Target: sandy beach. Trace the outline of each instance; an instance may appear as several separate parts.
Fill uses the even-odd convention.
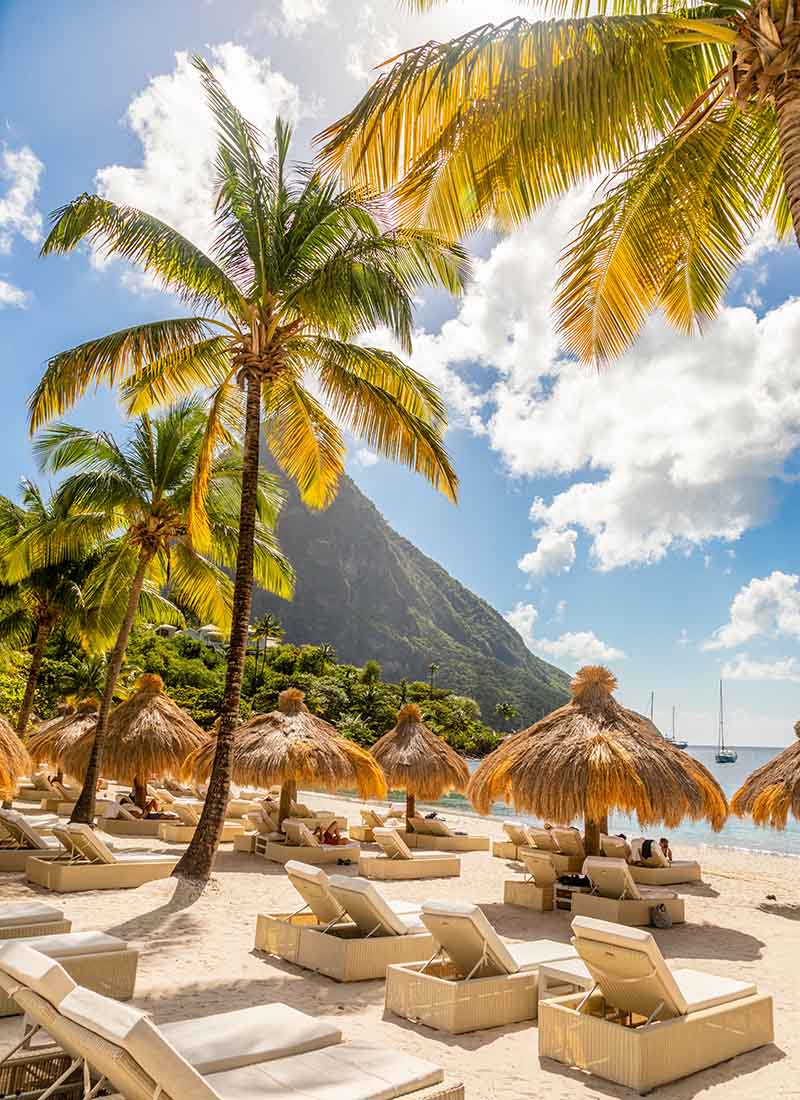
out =
[[[281,866],[224,848],[218,854],[214,882],[199,901],[187,907],[174,902],[175,883],[168,879],[133,890],[56,895],[30,887],[20,875],[0,875],[0,896],[4,901],[38,897],[62,905],[75,930],[101,930],[125,939],[141,951],[134,1003],[162,1022],[277,1001],[337,1022],[346,1036],[386,1044],[434,1061],[465,1082],[468,1100],[632,1096],[627,1091],[538,1058],[535,1023],[453,1037],[384,1014],[384,982],[341,984],[253,952],[256,914],[296,910],[299,901]],[[800,1059],[800,1024],[797,860],[708,847],[676,851],[675,858],[699,858],[704,868],[704,884],[676,888],[686,899],[687,924],[655,933],[664,954],[671,962],[753,982],[774,996],[776,1044],[661,1089],[657,1095],[671,1097],[800,1096],[795,1067]],[[501,934],[513,940],[569,939],[569,916],[562,912],[542,914],[502,905],[503,881],[515,873],[514,866],[483,852],[463,855],[460,879],[380,884],[388,897],[422,902],[435,897],[476,901]],[[303,799],[312,806],[334,810],[358,821],[358,803],[310,793]],[[500,821],[446,815],[456,827],[499,837]],[[0,1053],[8,1049],[20,1034],[19,1018],[0,1021]],[[117,848],[162,848],[160,844],[118,840]]]

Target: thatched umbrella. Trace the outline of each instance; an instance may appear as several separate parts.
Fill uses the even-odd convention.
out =
[[[0,717],[0,797],[4,800],[10,800],[15,792],[19,779],[30,771],[31,764],[30,759],[20,738],[10,725],[4,718]]]
[[[425,725],[419,706],[410,702],[399,709],[396,726],[383,735],[370,750],[384,772],[390,789],[402,789],[406,791],[406,826],[409,830],[409,819],[415,815],[415,798],[436,801],[451,790],[463,792],[469,781],[469,770],[463,758],[441,738]]]
[[[142,807],[147,804],[146,785],[149,775],[179,777],[182,764],[186,757],[208,740],[208,734],[164,693],[164,686],[160,676],[145,673],[137,680],[134,693],[111,712],[103,752],[103,771],[119,781],[131,783],[136,803]],[[85,774],[93,743],[94,733],[93,729],[60,753],[60,761],[66,771],[82,779]]]
[[[304,703],[304,693],[294,688],[289,688],[279,694],[278,709],[269,713],[255,715],[233,733],[231,779],[238,784],[267,788],[281,784],[279,822],[287,817],[298,784],[318,786],[330,791],[356,788],[361,798],[383,798],[387,790],[384,776],[373,757],[354,743],[343,738],[331,724],[310,712]],[[212,739],[185,761],[184,774],[202,783],[210,776],[216,750],[216,737]]]
[[[84,700],[76,707],[65,705],[58,716],[43,723],[28,736],[26,745],[28,753],[34,765],[51,764],[57,768],[61,778],[62,766],[60,760],[61,753],[77,741],[88,732],[93,730],[96,723],[98,706],[96,700]]]
[[[739,816],[751,815],[754,823],[759,826],[768,826],[780,830],[786,827],[790,810],[796,819],[800,819],[800,740],[798,740],[773,759],[752,773],[735,793],[731,801],[731,810]],[[800,721],[794,724],[795,736],[800,739]]]
[[[685,819],[707,819],[716,832],[723,827],[728,811],[725,795],[713,775],[694,758],[671,745],[646,717],[622,707],[611,695],[617,683],[612,673],[601,665],[581,668],[572,683],[572,700],[527,729],[510,738],[484,760],[471,779],[466,795],[481,813],[487,813],[492,803],[500,798],[513,803],[519,812],[528,812],[556,822],[567,823],[582,817],[585,822],[585,847],[588,854],[599,854],[599,834],[607,831],[607,816],[612,810],[636,814],[642,826],[663,824],[672,829]]]

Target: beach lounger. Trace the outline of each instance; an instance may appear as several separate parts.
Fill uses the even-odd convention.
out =
[[[28,938],[68,933],[71,929],[71,921],[65,917],[63,911],[40,902],[34,901],[6,902],[0,903],[0,941],[22,938]]]
[[[520,850],[520,859],[523,864],[523,877],[506,880],[504,884],[504,903],[529,908],[539,912],[553,911],[554,907],[554,890],[558,877],[556,873],[551,854],[533,849],[524,849]]]
[[[621,859],[627,862],[630,854],[630,847],[625,840],[620,837],[601,834],[600,839],[601,850],[603,855],[607,857]]]
[[[246,814],[243,820],[245,831],[234,837],[233,846],[236,852],[254,853],[256,838],[259,837],[263,840],[281,841],[284,835],[278,830],[277,819],[267,812],[264,807],[257,804]]]
[[[411,1100],[463,1100],[463,1085],[445,1079],[441,1069],[421,1060],[367,1044],[342,1042],[338,1030],[278,1004],[158,1027],[140,1010],[116,1005],[80,986],[65,993],[60,982],[52,1001],[18,978],[16,998],[31,1020],[54,1040],[72,1060],[69,1068],[91,1085],[96,1082],[127,1100],[287,1100],[307,1100],[312,1096],[346,1100],[393,1100],[405,1095]]]
[[[664,854],[660,846],[656,843],[652,848],[651,856],[645,861],[631,864],[630,868],[633,879],[640,884],[652,886],[668,886],[685,883],[697,882],[702,880],[702,871],[700,865],[695,861],[669,861]]]
[[[49,791],[43,794],[40,804],[41,810],[63,816],[71,813],[80,793],[79,789],[59,781],[48,781]]]
[[[53,830],[64,849],[64,856],[46,861],[34,855],[27,860],[25,873],[28,880],[47,889],[62,892],[68,892],[104,889],[134,888],[152,880],[169,877],[178,860],[165,854],[137,851],[115,854],[88,825],[74,823]]]
[[[594,991],[541,1002],[539,1024],[539,1057],[552,1059],[643,1093],[773,1042],[773,998],[758,992],[755,985],[690,969],[669,969],[651,933],[599,920],[580,917],[573,920],[574,945],[596,984]],[[757,1095],[759,1090],[745,1089],[739,1084],[740,1095]]]
[[[555,835],[556,830],[535,826],[528,826],[527,830],[530,844],[540,851],[547,851],[552,855],[554,865],[559,876],[570,873],[580,873],[585,855],[576,853],[573,841],[567,841],[573,849],[573,854],[562,851]],[[561,832],[571,832],[571,830],[557,830]]]
[[[388,810],[383,811],[371,808],[365,808],[360,811],[362,824],[354,826],[349,830],[352,838],[364,843],[374,843],[374,829],[388,826],[405,829],[405,815],[403,810],[392,806]]]
[[[53,816],[39,818],[27,817],[17,811],[0,809],[0,872],[23,872],[29,857],[34,854],[43,859],[56,858],[63,850],[58,840],[51,836],[44,835],[44,829],[51,831],[54,825],[58,826],[58,818]]]
[[[177,815],[179,821],[159,821],[158,837],[166,843],[175,844],[189,844],[193,838],[203,810],[203,803],[193,800],[187,800],[175,799],[169,806],[169,810]],[[245,826],[242,820],[233,821],[225,820],[220,838],[220,843],[232,842],[236,837],[245,831]]]
[[[602,857],[588,857],[584,864],[583,872],[592,882],[592,893],[572,893],[572,915],[592,917],[625,925],[647,925],[651,923],[651,911],[657,904],[665,904],[674,924],[685,922],[684,901],[673,892],[664,889],[639,886],[631,876],[631,869],[624,860]]]
[[[531,847],[531,841],[528,835],[526,823],[515,820],[503,821],[503,829],[506,839],[499,839],[492,842],[492,855],[496,857],[514,861],[519,859],[518,852],[521,847]]]
[[[519,1021],[536,1019],[538,1000],[538,966],[576,956],[571,944],[547,940],[518,944],[505,944],[477,905],[451,902],[427,902],[422,907],[422,920],[438,945],[437,955],[426,963],[395,965],[388,967],[385,1004],[387,1011],[433,1028],[455,1034],[508,1025]]]
[[[469,852],[490,850],[489,836],[463,835],[453,832],[445,822],[438,818],[430,819],[420,816],[415,816],[408,819],[413,831],[404,837],[407,845],[411,848],[442,851]]]
[[[361,852],[359,858],[359,873],[368,879],[383,880],[409,880],[461,876],[461,857],[436,852],[412,851],[406,844],[403,836],[398,830],[384,827],[373,829],[375,841],[382,849],[382,853]]]
[[[155,838],[159,836],[159,826],[164,823],[164,819],[154,818],[137,817],[123,805],[118,805],[116,810],[117,816],[109,817],[104,814],[97,819],[97,825],[110,835]]]
[[[290,860],[294,860],[318,865],[333,864],[340,860],[355,861],[359,856],[360,846],[357,842],[351,841],[337,845],[322,844],[303,821],[287,818],[283,822],[285,841],[256,839],[255,852],[266,859],[284,864]]]
[[[41,803],[42,799],[49,796],[57,796],[59,792],[57,792],[44,772],[40,772],[31,776],[30,783],[21,783],[14,797],[16,800],[28,802]]]
[[[367,880],[334,875],[329,878],[322,868],[290,861],[286,866],[290,880],[306,903],[303,908],[291,914],[258,914],[255,948],[342,982],[384,978],[389,963],[423,960],[435,951],[433,938],[420,920],[420,907],[412,903],[387,901]]]
[[[4,972],[5,960],[19,957],[19,948],[26,948],[59,963],[73,981],[116,1000],[126,1000],[133,996],[138,963],[138,952],[121,939],[95,931],[48,935],[10,940],[0,945],[0,1017],[18,1015],[21,1011],[13,995],[13,984]],[[42,962],[41,966],[46,970],[51,964]]]
[[[557,844],[559,851],[570,859],[583,863],[586,857],[582,838],[578,830],[573,828],[553,826],[550,832]]]

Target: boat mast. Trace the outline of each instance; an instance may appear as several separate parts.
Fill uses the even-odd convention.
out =
[[[718,737],[718,748],[720,752],[724,751],[724,726],[723,703],[723,687],[722,680],[720,680],[719,687],[719,714]]]
[[[675,717],[676,709],[674,705],[672,707],[672,725],[671,740],[676,740]]]
[[[654,693],[655,692],[651,691],[650,696],[650,721],[653,722],[654,716]]]

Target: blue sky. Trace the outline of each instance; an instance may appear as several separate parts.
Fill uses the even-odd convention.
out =
[[[681,732],[697,744],[713,739],[718,677],[725,673],[730,739],[738,744],[784,744],[791,740],[800,683],[800,584],[798,577],[800,394],[796,368],[800,307],[793,299],[800,269],[796,249],[779,249],[766,229],[754,241],[719,320],[699,338],[681,338],[654,318],[635,349],[599,377],[564,360],[549,315],[558,255],[589,201],[586,192],[573,194],[503,241],[487,235],[475,242],[475,283],[461,303],[430,293],[421,298],[413,363],[440,384],[452,407],[448,443],[461,478],[461,502],[454,509],[407,472],[389,466],[353,442],[349,470],[396,528],[510,618],[534,651],[572,672],[584,660],[605,660],[619,676],[622,699],[643,710],[655,690],[657,720],[666,726],[674,703]],[[164,0],[156,7],[75,0],[71,5],[0,0],[0,356],[5,384],[0,420],[0,492],[14,494],[20,476],[34,474],[26,426],[26,401],[49,354],[105,331],[180,312],[174,301],[154,290],[139,274],[85,253],[40,261],[37,251],[49,212],[84,190],[148,208],[206,245],[208,237],[210,131],[185,54],[198,51],[210,58],[241,108],[260,126],[269,126],[277,110],[297,121],[297,157],[308,156],[310,138],[365,90],[370,67],[408,45],[460,32],[485,19],[485,3],[471,0],[424,18],[402,15],[393,0]],[[74,422],[123,430],[112,394],[99,393],[72,412]],[[520,12],[515,3],[495,3],[493,19]]]

